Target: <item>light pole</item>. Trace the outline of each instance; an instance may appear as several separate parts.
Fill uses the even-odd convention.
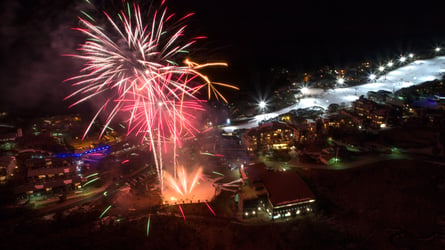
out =
[[[403,63],[405,62],[407,58],[405,56],[401,56],[399,60],[402,64]]]
[[[387,65],[389,67],[391,67],[395,64],[391,61],[389,61]]]
[[[337,83],[340,85],[343,85],[345,81],[344,78],[341,77],[337,79]]]
[[[369,75],[369,80],[376,82],[376,75],[372,73]]]
[[[261,100],[258,104],[258,106],[262,114],[263,115],[262,120],[266,120],[266,118],[264,114],[265,112],[266,106],[267,108],[267,104],[266,102],[262,100],[262,102]]]
[[[258,105],[261,111],[264,113],[264,109],[265,109],[267,105],[265,101],[260,101]]]

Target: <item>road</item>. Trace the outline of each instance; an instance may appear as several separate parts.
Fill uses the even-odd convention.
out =
[[[298,157],[293,158],[287,162],[274,161],[266,159],[266,157],[260,157],[257,161],[263,162],[269,167],[273,168],[277,171],[281,171],[285,168],[290,169],[298,168],[305,169],[316,169],[339,170],[360,167],[364,165],[370,164],[393,159],[412,159],[413,157],[408,154],[402,153],[392,153],[390,154],[369,154],[361,156],[356,160],[344,161],[340,161],[337,163],[330,165],[319,163],[301,162]]]

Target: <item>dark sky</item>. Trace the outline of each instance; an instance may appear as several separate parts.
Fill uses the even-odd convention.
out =
[[[197,13],[189,20],[186,32],[209,36],[195,46],[195,53],[200,55],[198,60],[223,60],[229,63],[230,67],[216,75],[244,89],[257,88],[270,88],[264,74],[272,68],[279,66],[294,70],[303,71],[325,65],[343,65],[362,59],[381,59],[390,58],[412,50],[432,48],[445,40],[445,14],[436,1],[376,1],[271,1],[227,0],[223,1],[172,0],[166,1],[171,11],[183,15],[189,12]],[[69,28],[77,25],[76,17],[83,8],[83,1],[17,0],[5,0],[0,3],[2,22],[0,27],[1,41],[0,45],[2,70],[0,90],[1,94],[0,109],[9,111],[14,109],[25,112],[41,113],[64,112],[70,103],[62,100],[72,89],[63,80],[75,74],[80,68],[79,62],[69,57],[62,57],[61,54],[72,53],[83,37]],[[95,0],[96,5],[107,5],[105,0]]]

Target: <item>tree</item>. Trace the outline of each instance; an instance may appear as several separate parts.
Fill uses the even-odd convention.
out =
[[[339,108],[339,105],[335,103],[331,104],[328,106],[328,112],[331,113],[337,112]]]

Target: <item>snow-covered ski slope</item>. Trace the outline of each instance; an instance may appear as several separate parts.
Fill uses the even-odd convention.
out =
[[[246,129],[258,126],[260,121],[270,119],[293,110],[318,106],[322,107],[326,109],[329,105],[334,103],[339,104],[343,103],[347,105],[356,100],[362,95],[366,96],[369,91],[375,91],[384,90],[392,92],[407,87],[442,78],[441,74],[445,73],[445,56],[439,56],[431,59],[416,60],[406,65],[388,72],[373,81],[352,87],[338,88],[325,91],[317,88],[309,89],[305,95],[311,97],[301,98],[300,102],[283,109],[273,112],[257,115],[244,123],[236,126],[228,126],[224,127],[224,132],[232,132],[238,129]]]

